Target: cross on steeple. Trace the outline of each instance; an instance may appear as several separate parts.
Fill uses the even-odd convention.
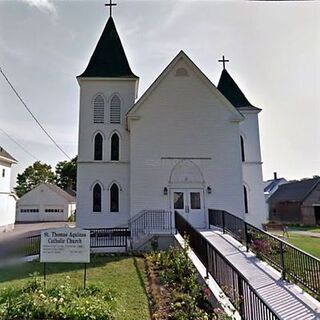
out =
[[[116,3],[112,3],[112,0],[110,0],[109,3],[108,5],[108,3],[104,5],[107,7],[109,7],[110,13],[110,17],[112,17],[112,7],[118,5]]]
[[[230,61],[227,59],[226,60],[224,55],[223,54],[222,59],[218,60],[218,62],[222,62],[223,64],[223,69],[225,69],[225,63]]]

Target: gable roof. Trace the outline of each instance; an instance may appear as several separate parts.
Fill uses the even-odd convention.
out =
[[[66,200],[66,201],[70,203],[74,203],[76,202],[76,198],[72,196],[68,193],[56,185],[49,183],[40,183],[28,192],[21,197],[20,200],[24,198],[26,196],[38,189],[44,186],[48,188],[50,190]]]
[[[313,179],[308,179],[300,181],[294,182],[290,182],[279,186],[276,192],[269,198],[268,202],[303,202],[306,198],[314,189],[320,182],[320,178],[315,178]]]
[[[1,159],[7,162],[12,163],[17,163],[17,160],[11,156],[8,152],[1,147],[0,148],[0,159]]]
[[[59,195],[69,202],[76,202],[76,201],[75,197],[74,197],[67,192],[62,189],[56,185],[55,184],[45,183],[43,184],[47,186],[47,187]]]
[[[139,78],[135,75],[134,75],[130,67],[124,50],[113,19],[114,18],[110,17],[107,22],[101,36],[93,53],[91,57],[88,65],[84,72],[76,78],[85,77],[120,77]]]
[[[234,117],[232,120],[237,121],[241,121],[245,118],[243,116],[225,97],[210,80],[196,65],[188,56],[182,49],[156,79],[151,85],[144,93],[138,101],[130,108],[126,114],[128,118],[135,116],[133,115],[158,86],[165,77],[174,67],[180,59],[183,59],[186,64],[201,78],[208,87],[216,93],[224,105],[233,113]]]
[[[264,192],[267,193],[273,192],[271,191],[274,190],[281,182],[285,183],[287,180],[283,178],[279,178],[275,179],[269,180],[265,182]]]
[[[253,106],[248,100],[243,93],[239,87],[227,71],[228,70],[224,69],[221,74],[221,76],[218,84],[218,88],[221,93],[232,103],[234,107],[239,108],[251,108],[255,109],[260,110],[260,109]]]

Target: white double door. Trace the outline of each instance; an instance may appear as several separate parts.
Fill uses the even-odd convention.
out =
[[[204,228],[206,225],[205,213],[204,204],[204,194],[203,189],[171,189],[171,198],[172,206],[173,210],[178,212],[190,223],[195,227],[200,228]]]

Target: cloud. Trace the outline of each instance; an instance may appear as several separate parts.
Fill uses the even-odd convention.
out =
[[[28,4],[33,7],[35,7],[41,10],[42,11],[46,11],[55,15],[57,12],[56,13],[56,8],[52,2],[51,0],[20,0]]]

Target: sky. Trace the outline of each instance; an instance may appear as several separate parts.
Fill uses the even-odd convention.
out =
[[[216,86],[223,68],[218,60],[224,55],[230,60],[226,68],[252,104],[262,109],[259,117],[264,179],[271,179],[275,170],[281,178],[296,179],[320,174],[320,11],[320,1],[240,1],[162,0],[118,0],[113,12],[115,22],[133,72],[140,77],[139,96],[143,93],[180,50],[184,50]],[[107,0],[0,0],[0,66],[33,113],[70,157],[77,155],[79,99],[79,87],[75,77],[84,71],[110,14],[104,5]],[[0,130],[0,145],[19,161],[13,168],[13,178],[36,160],[40,160],[55,167],[58,161],[67,160],[65,155],[57,149],[36,124],[0,74],[0,127],[28,151],[23,151]]]

